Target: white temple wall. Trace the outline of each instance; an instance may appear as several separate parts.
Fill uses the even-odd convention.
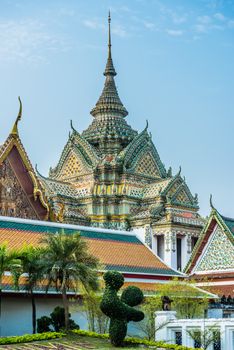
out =
[[[134,228],[132,232],[133,232],[133,234],[137,236],[142,242],[145,242],[145,228],[143,227],[139,227],[141,228]]]
[[[0,336],[7,336],[20,335],[28,333],[32,333],[32,314],[31,301],[29,297],[25,296],[21,296],[17,297],[13,296],[5,298],[3,294],[2,301],[2,312],[0,330]],[[36,297],[36,304],[37,318],[44,316],[49,316],[56,306],[63,306],[60,298],[45,297],[41,296],[42,297]],[[88,329],[88,325],[86,317],[84,312],[75,310],[72,308],[70,308],[71,318],[79,325],[81,329]]]
[[[159,329],[156,334],[156,341],[165,341],[172,344],[176,344],[176,336],[180,335],[182,342],[182,346],[194,347],[194,341],[188,333],[189,330],[193,330],[202,332],[206,329],[213,327],[220,332],[221,346],[221,350],[234,350],[234,319],[231,318],[227,319],[223,318],[203,319],[176,319],[176,311],[157,311],[155,314],[155,318],[156,328],[160,325],[165,325]],[[207,350],[213,350],[215,345],[211,343]]]
[[[3,295],[2,298],[2,312],[0,326],[0,337],[19,335],[28,334],[32,334],[32,313],[31,302],[30,298],[26,295],[17,296],[13,296],[7,297]],[[43,316],[50,316],[50,314],[54,309],[57,306],[63,307],[62,301],[59,297],[45,296],[37,296],[36,299],[36,317],[39,318]],[[81,308],[77,300],[77,304],[73,302],[70,308],[71,318],[79,325],[81,329],[88,330],[88,323],[85,312],[80,310]],[[130,322],[128,325],[128,336],[143,336],[141,331],[135,322]]]
[[[152,229],[149,224],[144,227],[136,228],[133,229],[133,232],[143,243],[148,244],[155,254],[159,256],[167,264],[174,269],[178,271],[177,250],[177,236],[181,241],[181,270],[182,272],[188,262],[192,252],[191,245],[191,234],[188,232],[183,232],[182,235],[179,231],[179,235],[174,231],[158,231],[157,234],[153,234]],[[151,247],[149,244],[149,235],[151,235]]]

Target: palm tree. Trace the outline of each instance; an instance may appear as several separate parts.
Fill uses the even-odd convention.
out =
[[[0,324],[1,324],[2,294],[2,283],[4,274],[7,270],[9,272],[13,271],[13,277],[14,285],[17,286],[18,284],[18,280],[16,271],[20,271],[19,270],[21,266],[20,262],[18,258],[18,252],[15,250],[11,250],[9,249],[7,244],[5,243],[1,245],[0,246]],[[1,325],[0,327],[0,336],[1,334]]]
[[[37,283],[42,280],[43,276],[44,267],[41,260],[42,252],[42,248],[35,247],[31,246],[22,249],[19,256],[21,260],[22,266],[22,272],[27,274],[26,281],[26,288],[31,297],[32,313],[32,322],[33,334],[37,333],[36,332],[36,304],[35,300],[34,291],[35,287],[39,284]]]
[[[65,313],[65,327],[67,331],[69,328],[69,305],[67,295],[68,290],[77,290],[77,284],[80,282],[86,290],[96,290],[98,286],[97,270],[98,264],[98,260],[93,256],[88,253],[88,248],[86,242],[81,238],[79,233],[69,235],[62,233],[48,234],[42,241],[45,245],[45,253],[43,257],[43,261],[48,281],[48,285],[54,284],[59,291],[61,291]]]

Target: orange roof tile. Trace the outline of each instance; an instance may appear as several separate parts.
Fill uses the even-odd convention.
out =
[[[80,230],[74,228],[74,226],[66,225],[54,225],[44,223],[36,222],[29,220],[8,219],[0,218],[0,244],[4,242],[8,242],[10,248],[19,248],[25,245],[31,245],[35,246],[39,245],[44,235],[48,233],[54,233],[60,231],[67,233],[74,233],[79,231],[82,237],[85,239],[92,254],[97,257],[106,270],[112,270],[114,269],[122,272],[158,275],[167,275],[178,276],[180,274],[170,268],[163,262],[135,236],[130,234],[125,233],[121,234],[98,230],[95,232],[85,227]]]

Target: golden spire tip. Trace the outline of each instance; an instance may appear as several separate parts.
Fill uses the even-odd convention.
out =
[[[12,135],[18,135],[18,123],[21,119],[22,115],[22,102],[19,95],[18,98],[20,107],[19,105],[19,111],[16,119],[11,132]]]

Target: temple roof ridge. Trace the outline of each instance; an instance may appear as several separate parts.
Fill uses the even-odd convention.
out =
[[[39,199],[40,203],[41,203],[42,207],[46,209],[45,213],[39,217],[44,220],[49,212],[49,208],[48,204],[47,199],[41,186],[38,178],[26,151],[21,141],[18,130],[18,123],[22,116],[22,103],[19,96],[19,104],[20,102],[19,111],[17,117],[11,131],[8,136],[4,143],[0,146],[0,166],[5,161],[13,154],[20,159],[20,162],[22,162],[24,169],[23,173],[24,179],[24,185],[29,180],[32,186],[32,191],[30,200],[34,203]],[[16,164],[16,169],[20,170],[18,162],[12,162],[12,164]]]
[[[118,157],[123,158],[124,158],[128,151],[132,148],[134,147],[134,143],[141,139],[143,135],[149,136],[148,131],[148,122],[146,119],[146,127],[140,132],[139,133],[137,132],[135,136],[131,142],[122,150],[118,156]]]

